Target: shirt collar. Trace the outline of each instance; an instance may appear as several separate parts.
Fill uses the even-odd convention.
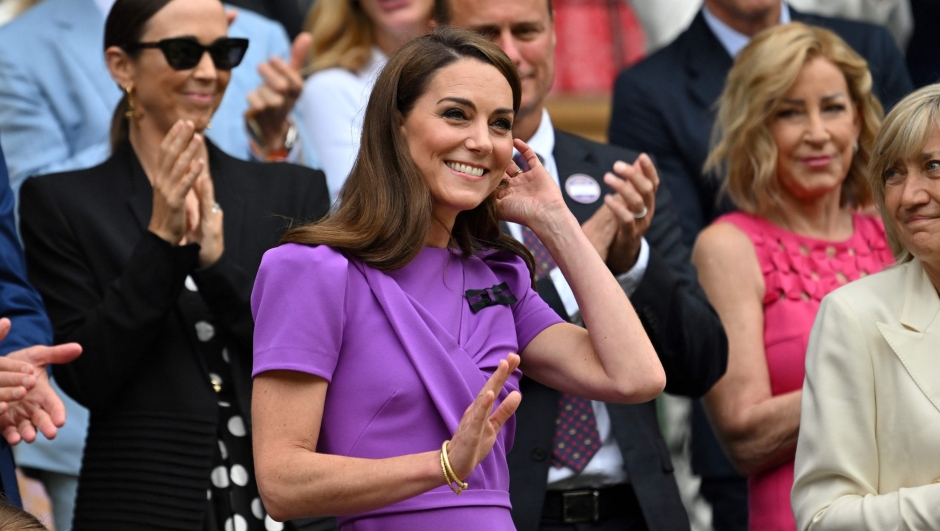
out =
[[[95,3],[99,10],[102,14],[105,19],[107,19],[109,13],[112,7],[116,0],[94,0]]]
[[[727,52],[733,58],[749,43],[750,37],[739,32],[729,26],[720,20],[705,6],[703,6],[703,16],[706,23]],[[791,19],[789,8],[786,2],[781,2],[780,18],[779,23],[784,24],[789,23]]]
[[[543,106],[541,120],[539,126],[534,134],[526,143],[539,155],[544,159],[551,156],[554,151],[555,138],[553,126],[547,110]]]

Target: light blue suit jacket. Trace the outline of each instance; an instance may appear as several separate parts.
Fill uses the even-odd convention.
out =
[[[17,198],[22,181],[32,176],[93,166],[105,160],[111,154],[108,140],[111,118],[122,93],[107,71],[103,52],[104,18],[93,0],[45,0],[0,28],[0,145],[7,158],[11,185]],[[237,18],[229,29],[229,36],[250,38],[248,51],[241,65],[235,69],[223,100],[206,134],[216,145],[233,156],[248,160],[250,152],[242,115],[248,109],[247,94],[263,83],[256,66],[275,55],[287,58],[290,47],[288,36],[280,25],[250,11],[239,10]],[[21,465],[70,474],[78,474],[87,426],[88,412],[60,391],[67,404],[68,421],[55,440],[50,442],[41,437],[32,445],[18,445],[17,458]],[[311,162],[311,155],[305,154],[307,163]]]

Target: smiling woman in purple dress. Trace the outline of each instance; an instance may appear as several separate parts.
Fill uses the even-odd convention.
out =
[[[361,150],[336,212],[324,221],[289,231],[283,245],[265,255],[251,302],[256,320],[253,413],[257,475],[264,504],[275,519],[336,514],[342,530],[461,528],[511,530],[506,454],[512,443],[520,368],[537,380],[568,393],[611,402],[642,402],[656,397],[666,384],[662,367],[630,303],[584,234],[535,154],[521,140],[514,143],[532,169],[522,172],[511,160],[514,146],[511,129],[522,91],[514,66],[498,47],[468,32],[445,30],[409,43],[392,58],[377,82],[366,111]],[[500,219],[526,225],[535,232],[567,278],[580,305],[586,329],[562,322],[532,289],[532,256],[516,241],[500,233]]]

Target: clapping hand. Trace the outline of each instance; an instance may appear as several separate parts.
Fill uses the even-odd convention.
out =
[[[503,425],[515,412],[521,401],[521,393],[513,391],[493,410],[496,397],[511,374],[519,366],[520,358],[517,354],[509,354],[505,359],[500,361],[497,369],[487,382],[472,404],[467,408],[447,449],[450,463],[457,477],[462,480],[469,476],[473,470],[490,452]]]
[[[258,71],[264,80],[263,84],[257,89],[248,94],[249,109],[246,114],[246,118],[253,120],[257,125],[259,135],[265,144],[261,147],[266,152],[274,152],[284,149],[290,127],[288,116],[301,94],[303,87],[302,69],[312,42],[311,35],[305,32],[299,34],[292,43],[290,64],[277,57],[272,57],[269,61],[258,66]]]
[[[649,227],[655,210],[655,196],[660,183],[658,174],[649,156],[642,153],[632,165],[618,160],[613,167],[613,172],[605,174],[604,181],[617,193],[604,196],[604,208],[609,209],[618,226],[605,257],[608,266],[615,275],[624,273],[633,267],[638,257],[642,239]]]
[[[187,198],[197,177],[201,175],[206,164],[199,156],[203,150],[203,140],[202,135],[195,133],[193,122],[180,120],[170,130],[161,142],[156,174],[151,176],[153,189],[153,207],[148,229],[172,245],[179,245],[188,231],[187,217]]]
[[[39,345],[15,351],[0,359],[0,428],[3,436],[12,446],[23,440],[30,442],[35,441],[37,429],[50,440],[56,436],[57,428],[64,425],[66,414],[64,405],[51,386],[46,368],[48,364],[66,363],[75,359],[81,352],[81,347],[74,342],[51,347]],[[0,342],[4,339],[10,331],[11,323],[9,319],[3,317],[0,321]]]
[[[186,237],[186,241],[200,244],[199,262],[201,267],[209,267],[219,259],[224,251],[223,222],[223,213],[220,206],[216,203],[213,182],[207,171],[203,171],[193,184],[193,190],[198,201],[198,214],[195,218],[191,215],[187,222],[188,231]]]

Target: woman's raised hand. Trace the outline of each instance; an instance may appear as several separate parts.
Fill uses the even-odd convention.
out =
[[[516,175],[519,166],[512,162],[507,169],[507,177],[508,185],[498,190],[497,203],[502,218],[507,221],[521,224],[533,228],[533,224],[538,221],[540,216],[550,216],[555,212],[567,212],[567,208],[559,188],[532,149],[520,139],[514,139],[514,146],[528,163],[530,170]]]
[[[219,259],[224,251],[223,222],[223,213],[215,199],[213,182],[207,171],[203,171],[196,180],[193,186],[199,205],[199,212],[198,221],[194,223],[187,223],[188,229],[186,240],[191,243],[196,243],[200,244],[199,261],[201,267],[209,267]]]
[[[511,392],[493,412],[493,405],[497,396],[510,375],[519,366],[520,358],[517,354],[509,354],[505,359],[500,361],[497,369],[487,382],[472,404],[467,408],[455,433],[448,446],[448,457],[455,474],[462,480],[469,476],[473,470],[490,452],[503,425],[516,410],[521,400],[521,395],[516,391]]]
[[[173,245],[178,245],[187,233],[186,197],[198,176],[202,173],[206,162],[196,157],[203,144],[202,134],[195,134],[194,124],[190,121],[179,120],[170,130],[161,142],[156,175],[151,175],[153,190],[153,209],[148,229],[155,234]]]

